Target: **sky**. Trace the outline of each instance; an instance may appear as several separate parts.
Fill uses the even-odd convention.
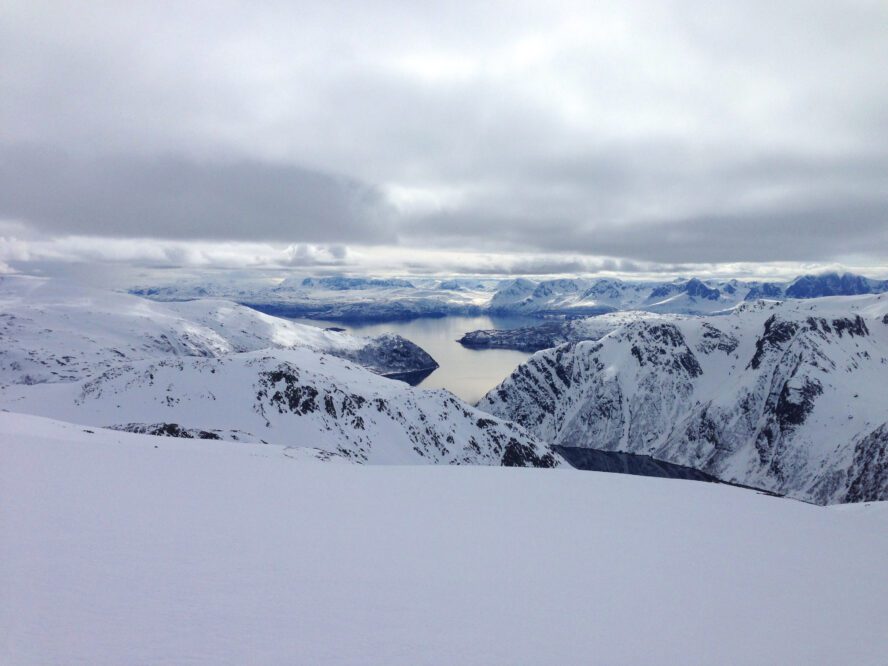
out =
[[[5,0],[0,18],[0,270],[54,270],[75,264],[220,269],[276,268],[326,272],[439,273],[786,275],[839,265],[883,275],[888,267],[888,5],[884,0],[556,2],[229,2],[138,2]]]

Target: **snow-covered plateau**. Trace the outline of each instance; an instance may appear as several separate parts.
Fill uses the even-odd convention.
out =
[[[707,317],[635,316],[597,340],[570,343],[537,353],[479,402],[480,409],[517,422],[550,444],[648,455],[656,459],[698,469],[723,480],[744,484],[823,504],[888,499],[888,294],[746,302],[727,315]]]
[[[161,438],[80,426],[0,411],[0,663],[17,665],[226,664],[883,664],[888,650],[888,569],[888,503],[820,507],[715,484],[578,471],[434,466],[374,466],[323,463],[282,446]]]

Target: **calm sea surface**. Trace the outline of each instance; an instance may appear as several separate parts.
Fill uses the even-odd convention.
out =
[[[416,319],[411,321],[358,324],[305,319],[294,319],[301,323],[322,327],[336,326],[358,335],[376,335],[387,332],[396,333],[425,349],[441,366],[419,384],[423,388],[446,388],[467,402],[473,404],[512,372],[514,368],[529,357],[528,353],[510,350],[474,350],[465,348],[456,341],[465,333],[472,330],[493,328],[508,329],[538,324],[540,320],[524,317],[499,317],[480,316],[476,317],[452,317]]]

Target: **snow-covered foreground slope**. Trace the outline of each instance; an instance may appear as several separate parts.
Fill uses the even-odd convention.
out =
[[[888,651],[888,506],[880,504],[822,508],[719,485],[586,472],[468,467],[369,467],[287,459],[279,447],[154,438],[85,428],[0,412],[0,663],[17,665],[224,664],[882,664]]]
[[[35,383],[80,380],[122,363],[184,356],[211,357],[266,348],[307,348],[351,359],[380,374],[405,375],[433,370],[437,365],[429,355],[409,341],[394,335],[364,338],[304,325],[262,314],[249,308],[224,300],[208,299],[164,304],[135,296],[68,284],[55,280],[6,276],[0,284],[0,383]]]
[[[119,365],[88,381],[8,386],[0,389],[0,405],[11,410],[101,427],[115,427],[144,433],[181,434],[181,430],[209,433],[223,439],[315,448],[359,462],[386,464],[420,463],[533,465],[554,466],[560,461],[547,447],[520,428],[472,408],[444,390],[421,390],[374,374],[348,361],[308,349],[268,350],[206,358],[187,357]]]
[[[518,422],[550,443],[640,454],[706,471],[716,477],[822,503],[847,502],[888,498],[888,298],[884,295],[743,304],[727,317],[640,319],[622,326],[597,341],[578,342],[537,353],[479,403],[481,409]]]

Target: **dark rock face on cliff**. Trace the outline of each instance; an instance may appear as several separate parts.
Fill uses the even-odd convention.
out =
[[[717,478],[820,503],[888,499],[888,462],[886,456],[888,405],[883,395],[888,382],[888,331],[881,323],[888,310],[888,297],[881,295],[851,299],[837,298],[816,301],[758,302],[744,305],[728,316],[677,319],[673,322],[639,320],[625,324],[599,340],[570,343],[536,354],[478,403],[483,410],[516,421],[552,444],[637,454],[699,470]]]

